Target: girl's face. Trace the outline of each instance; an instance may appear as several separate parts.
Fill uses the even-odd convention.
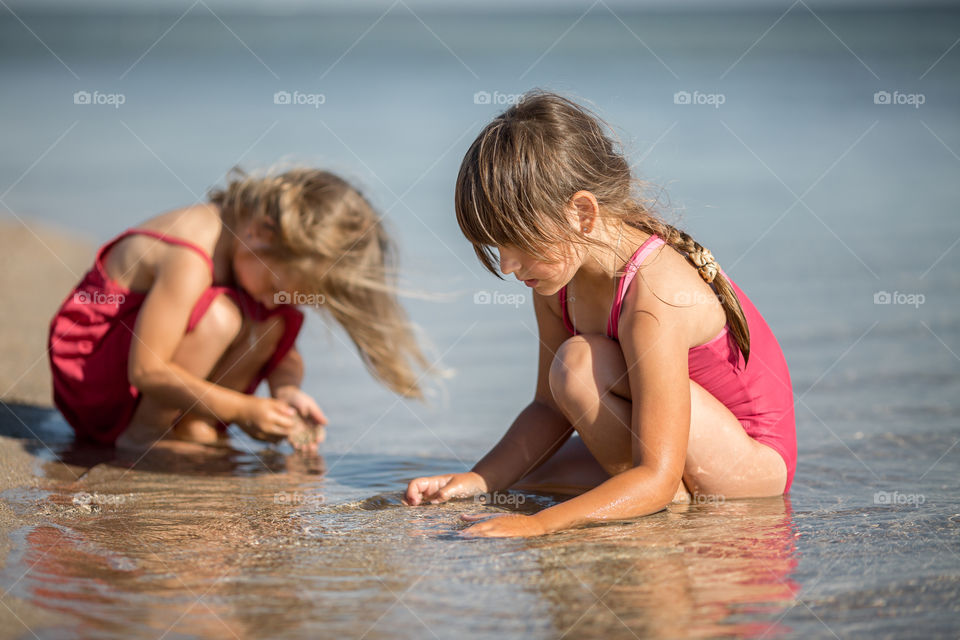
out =
[[[259,256],[247,247],[240,245],[235,253],[233,263],[234,276],[237,284],[253,298],[269,309],[273,309],[280,304],[288,303],[293,292],[285,286],[281,268],[275,261],[269,258]]]
[[[577,254],[570,256],[563,256],[558,262],[544,262],[514,247],[497,246],[500,257],[500,270],[505,275],[513,275],[537,293],[544,295],[553,295],[573,279],[582,262],[582,258]]]
[[[268,248],[268,238],[265,232],[250,225],[242,231],[237,239],[232,263],[234,278],[237,284],[253,298],[269,309],[291,302],[296,289],[281,263],[271,258],[261,256],[256,252]]]

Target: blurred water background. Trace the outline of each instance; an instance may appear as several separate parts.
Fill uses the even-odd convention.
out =
[[[51,635],[157,636],[171,623],[173,635],[227,634],[228,629],[288,638],[314,634],[430,636],[471,635],[739,636],[956,635],[960,577],[957,482],[960,433],[960,210],[960,11],[949,5],[837,6],[799,2],[738,7],[644,8],[612,3],[456,8],[405,1],[384,5],[320,7],[167,3],[151,9],[15,4],[0,12],[0,141],[0,215],[53,223],[100,242],[165,209],[200,201],[234,164],[253,169],[282,161],[328,167],[358,184],[383,213],[399,242],[404,283],[441,299],[404,302],[443,365],[456,371],[427,406],[397,400],[368,376],[341,332],[311,317],[299,342],[308,364],[305,384],[331,419],[322,475],[271,461],[276,453],[255,446],[206,479],[104,465],[66,488],[4,496],[27,511],[54,503],[50,524],[24,530],[2,575],[15,594],[63,616]],[[415,474],[466,469],[492,445],[534,392],[536,332],[529,290],[484,273],[457,229],[451,197],[460,158],[483,124],[533,86],[557,90],[588,101],[613,125],[666,215],[705,245],[764,314],[785,352],[796,393],[800,462],[790,499],[680,508],[632,525],[588,529],[537,541],[462,542],[444,533],[456,528],[456,506],[414,512],[397,507],[396,492]],[[66,437],[54,414],[29,412],[30,424],[62,454]],[[139,497],[77,512],[70,491]],[[34,446],[54,468],[55,454]],[[144,530],[129,528],[148,513]],[[300,498],[276,501],[277,490]]]

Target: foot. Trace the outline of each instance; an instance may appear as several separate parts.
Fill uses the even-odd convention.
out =
[[[217,430],[215,426],[208,421],[191,415],[187,415],[176,423],[170,435],[177,440],[207,445],[215,446],[222,445],[227,438],[226,434]]]
[[[143,452],[149,449],[157,443],[164,435],[162,430],[158,430],[156,426],[147,424],[137,423],[131,423],[120,435],[116,440],[115,445],[117,449],[135,452]]]

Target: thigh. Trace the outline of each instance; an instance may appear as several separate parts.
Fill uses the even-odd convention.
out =
[[[697,383],[691,380],[691,425],[684,470],[684,481],[692,493],[729,499],[781,495],[785,487],[787,474],[786,465],[779,453],[749,436],[736,416],[720,401]]]
[[[683,478],[688,489],[693,493],[735,498],[781,495],[786,483],[786,465],[779,453],[749,436],[736,416],[724,404],[695,381],[690,380],[691,418]],[[555,456],[522,482],[535,482],[543,485],[578,488],[580,492],[597,485],[609,477],[581,440],[573,439]],[[628,370],[619,345],[611,340],[591,340],[591,371],[597,391],[631,401]],[[623,433],[622,446],[630,446],[629,434]]]
[[[263,367],[273,355],[283,335],[285,328],[285,320],[280,316],[274,316],[262,322],[254,322],[246,320],[238,338],[229,348],[212,372],[209,379],[218,385],[244,392],[256,378]]]

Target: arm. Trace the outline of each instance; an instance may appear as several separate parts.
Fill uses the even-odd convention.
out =
[[[549,384],[549,374],[556,352],[569,335],[561,320],[549,307],[545,297],[534,294],[534,301],[539,337],[538,373],[534,399],[516,418],[506,433],[490,452],[474,466],[472,471],[484,479],[488,492],[508,488],[541,465],[555,453],[571,436],[573,429],[555,403]]]
[[[688,364],[688,329],[680,310],[660,302],[653,296],[640,294],[624,308],[620,339],[628,369],[632,402],[632,454],[634,467],[609,479],[588,492],[542,511],[524,521],[522,516],[511,516],[484,521],[468,530],[469,535],[525,535],[551,532],[591,522],[632,518],[662,510],[670,501],[682,477],[690,420],[690,398]]]
[[[130,383],[142,391],[153,395],[166,404],[229,423],[250,424],[251,435],[258,438],[260,433],[282,436],[292,424],[288,406],[271,399],[255,398],[217,385],[200,378],[174,362],[173,356],[185,334],[190,315],[198,299],[212,282],[207,264],[192,251],[174,245],[165,251],[157,265],[154,281],[144,301],[134,326],[126,329],[133,331],[128,364],[128,376]]]
[[[190,409],[208,417],[232,423],[240,418],[243,394],[223,388],[201,379],[172,361],[173,355],[185,333],[191,311],[202,293],[211,283],[209,271],[204,261],[193,252],[179,247],[170,247],[161,260],[153,284],[145,299],[134,327],[128,327],[133,333],[128,364],[128,375],[130,383],[142,391],[156,396],[163,402],[185,409]]]
[[[278,397],[278,392],[285,387],[293,387],[299,389],[302,383],[304,372],[304,365],[302,357],[297,350],[296,347],[292,347],[274,369],[267,378],[267,380],[272,396]]]
[[[422,501],[443,502],[454,497],[467,497],[480,493],[507,488],[538,467],[549,458],[565,443],[572,433],[572,427],[556,406],[549,385],[549,373],[556,351],[569,336],[560,317],[549,308],[547,299],[537,294],[533,296],[540,343],[536,389],[533,401],[518,415],[507,432],[486,456],[478,462],[470,472],[414,479],[409,485],[406,496],[408,504],[417,505]]]
[[[312,451],[316,448],[316,444],[323,441],[325,437],[324,431],[318,428],[326,425],[328,421],[314,399],[300,388],[304,374],[304,361],[294,346],[287,353],[267,378],[272,396],[287,403],[296,409],[300,416],[311,421],[315,428],[309,429],[302,423],[295,427],[289,438],[294,447],[300,449],[302,444]]]

